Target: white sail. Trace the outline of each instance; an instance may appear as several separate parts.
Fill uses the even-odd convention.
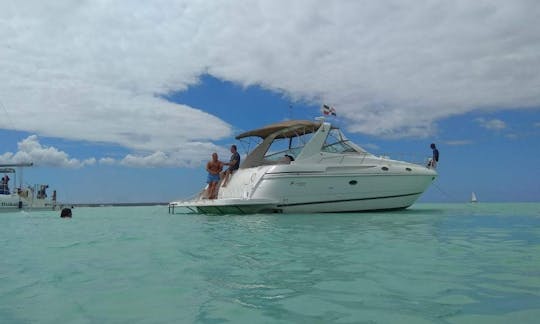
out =
[[[473,191],[471,195],[471,202],[474,203],[478,202],[476,195]]]

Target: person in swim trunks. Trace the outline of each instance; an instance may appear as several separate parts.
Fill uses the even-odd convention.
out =
[[[215,199],[217,196],[217,185],[220,179],[220,173],[223,167],[223,163],[218,159],[218,154],[214,152],[212,155],[212,160],[207,163],[206,169],[208,173],[207,179],[208,187],[207,193],[208,193],[207,197],[210,199]]]

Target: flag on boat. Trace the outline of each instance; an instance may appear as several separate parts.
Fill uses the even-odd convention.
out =
[[[322,113],[326,116],[330,115],[335,116],[336,116],[336,111],[334,107],[331,107],[325,104],[324,104],[322,108]]]

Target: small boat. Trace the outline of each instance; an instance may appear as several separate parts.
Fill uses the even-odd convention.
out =
[[[323,120],[314,121],[298,120],[291,120],[270,125],[237,135],[236,140],[255,139],[258,144],[245,158],[239,169],[235,171],[225,187],[219,187],[217,199],[207,199],[204,189],[192,199],[183,201],[174,201],[169,203],[169,213],[238,214],[265,213],[328,213],[402,209],[411,206],[437,177],[437,172],[433,169],[425,166],[373,155],[347,139],[340,129]]]
[[[471,198],[470,202],[473,203],[477,203],[478,201],[477,197],[475,193],[476,192],[472,192],[471,194]]]
[[[22,175],[19,179],[19,186],[10,187],[9,181],[13,178],[13,183],[17,184],[17,169],[21,169],[25,167],[29,167],[33,166],[33,163],[21,163],[17,164],[0,164],[0,172],[3,176],[0,185],[0,212],[10,212],[22,210],[54,210],[58,207],[56,200],[56,191],[53,190],[52,199],[47,198],[47,189],[50,187],[46,184],[37,184],[28,186],[23,188],[22,183]]]

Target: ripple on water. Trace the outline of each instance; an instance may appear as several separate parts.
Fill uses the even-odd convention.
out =
[[[403,212],[328,215],[263,215],[241,216],[168,215],[166,207],[110,208],[76,208],[70,222],[59,220],[57,213],[17,214],[0,216],[0,256],[0,322],[28,323],[89,322],[156,323],[187,322],[350,323],[534,323],[540,314],[540,204],[477,206],[431,204],[415,206]]]

